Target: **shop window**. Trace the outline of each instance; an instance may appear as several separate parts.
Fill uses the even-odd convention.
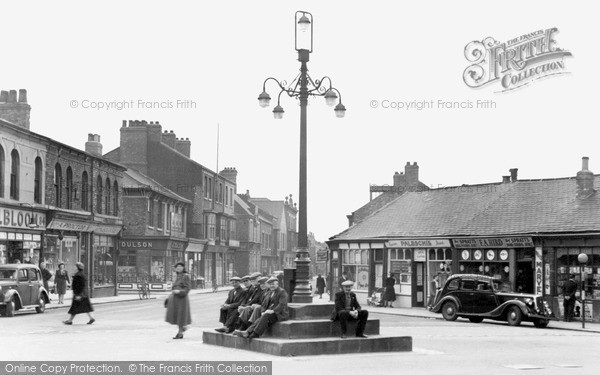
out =
[[[36,157],[35,161],[34,182],[34,203],[42,203],[42,191],[41,193],[42,185],[42,163],[40,157]],[[0,197],[2,196],[1,191],[1,186],[0,189]],[[0,154],[3,153],[0,148]],[[0,166],[0,174],[2,170]],[[2,157],[0,156],[0,163]]]
[[[11,153],[11,162],[10,185],[10,198],[17,200],[19,199],[19,185],[20,163],[20,159],[17,150],[13,150]]]
[[[429,260],[436,260],[437,256],[436,258],[436,250],[434,249],[429,249]]]
[[[374,261],[377,262],[382,262],[383,260],[383,249],[375,249],[374,252]]]
[[[93,240],[93,260],[93,278],[94,286],[105,286],[114,285],[115,268],[114,239],[113,237],[98,235],[94,235]]]

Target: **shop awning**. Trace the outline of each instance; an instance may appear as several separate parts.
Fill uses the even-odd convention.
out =
[[[61,230],[81,232],[89,232],[90,224],[86,223],[77,222],[60,220],[54,218],[47,226],[46,228],[49,229]]]
[[[102,225],[92,224],[90,225],[89,226],[89,232],[94,232],[94,234],[111,235],[117,235],[122,228],[121,226],[107,225]]]

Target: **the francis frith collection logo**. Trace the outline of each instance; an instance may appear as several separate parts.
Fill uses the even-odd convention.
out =
[[[464,51],[466,59],[473,64],[466,68],[463,74],[464,81],[469,87],[478,88],[496,82],[500,84],[501,88],[500,92],[512,90],[526,85],[541,78],[568,73],[565,69],[564,57],[572,56],[570,52],[558,47],[554,37],[558,32],[558,28],[550,28],[545,30],[541,29],[515,38],[502,43],[491,37],[486,38],[481,41],[474,41],[467,44]]]

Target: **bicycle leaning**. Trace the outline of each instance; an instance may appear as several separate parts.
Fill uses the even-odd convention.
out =
[[[150,297],[150,292],[149,285],[147,282],[143,281],[143,282],[138,283],[138,295],[140,300],[145,299],[149,299]]]

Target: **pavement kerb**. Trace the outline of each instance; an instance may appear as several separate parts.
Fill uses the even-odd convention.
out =
[[[388,308],[368,306],[366,309],[373,313],[379,314],[412,317],[427,319],[443,320],[442,315],[431,312],[425,309],[417,308],[399,308],[401,307]],[[594,323],[586,322],[586,328],[581,328],[581,322],[566,322],[551,320],[548,329],[554,329],[593,333],[600,333],[600,323]],[[116,296],[91,298],[92,305],[96,305],[140,300],[137,293],[124,293]],[[51,295],[52,302],[46,305],[46,309],[53,309],[70,308],[72,296],[71,290],[68,290],[62,305],[57,305],[58,298],[55,294]],[[229,292],[230,286],[220,287],[217,292],[213,292],[211,288],[205,289],[191,289],[190,294],[194,295],[198,294],[221,293]],[[169,291],[163,292],[152,292],[149,299],[156,299],[165,298],[169,295]],[[316,298],[315,303],[326,303],[330,302],[327,297],[320,300]]]

